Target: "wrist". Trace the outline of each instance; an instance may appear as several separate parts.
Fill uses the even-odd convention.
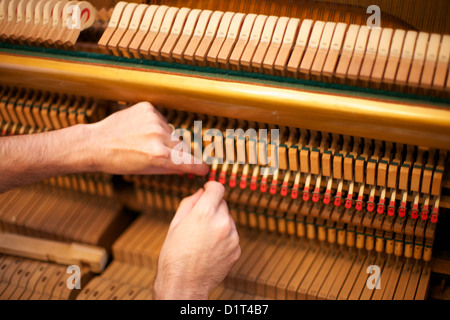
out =
[[[99,171],[98,160],[98,149],[92,126],[84,123],[67,128],[66,134],[70,135],[67,140],[72,142],[70,146],[71,150],[70,154],[68,158],[69,163],[69,167],[74,168],[76,172],[95,172]]]
[[[209,296],[209,292],[207,288],[203,288],[197,284],[195,286],[185,282],[186,281],[178,281],[175,279],[166,280],[158,274],[155,280],[154,285],[153,292],[153,296],[155,300],[207,300]]]

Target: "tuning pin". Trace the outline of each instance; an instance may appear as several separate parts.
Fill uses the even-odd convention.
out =
[[[413,197],[413,204],[411,212],[411,215],[412,219],[417,219],[419,216],[419,195],[417,192]]]
[[[305,187],[304,188],[302,197],[303,201],[308,201],[309,199],[309,188]]]
[[[319,201],[320,197],[320,190],[319,188],[315,188],[313,193],[312,200],[315,204],[316,203]]]
[[[377,213],[382,215],[385,209],[385,200],[386,188],[383,187],[380,194],[379,201],[377,208]]]
[[[359,196],[356,202],[356,203],[355,207],[357,211],[361,211],[363,206],[363,197],[361,196]]]
[[[341,204],[342,196],[341,198],[341,194],[342,193],[338,192],[335,197],[334,201],[334,205],[337,207],[339,207]]]
[[[260,190],[261,192],[265,193],[267,190],[267,178],[263,177],[261,181]]]
[[[395,202],[390,202],[390,205],[388,207],[388,212],[387,210],[388,215],[392,217],[393,215],[394,217],[395,211]]]
[[[323,200],[323,202],[326,206],[327,205],[330,203],[331,199],[331,194],[332,182],[332,178],[330,177],[328,177],[327,182],[327,184]]]
[[[252,176],[250,187],[251,190],[254,191],[257,189],[257,179],[253,177]]]
[[[216,179],[216,175],[218,164],[215,160],[212,165],[211,170],[209,176],[209,181],[215,181]]]
[[[245,189],[247,184],[247,176],[245,175],[246,176],[242,176],[240,181],[240,185],[239,185],[241,189]]]
[[[225,185],[226,181],[226,177],[228,169],[228,164],[229,163],[225,162],[222,167],[221,171],[219,175],[219,182],[223,185]]]
[[[294,177],[294,182],[291,194],[291,198],[294,199],[296,199],[298,196],[299,183],[300,181],[301,173],[298,171],[296,174],[295,179]]]
[[[331,199],[331,195],[329,193],[325,193],[324,195],[324,199],[323,200],[324,204],[328,205],[330,203]]]
[[[303,201],[308,201],[309,199],[309,191],[311,179],[311,175],[309,172],[306,176],[305,184],[303,189],[303,193],[302,197]]]
[[[390,200],[387,213],[388,213],[389,216],[394,216],[395,212],[395,203],[396,193],[396,189],[392,189],[391,192]]]
[[[438,219],[439,211],[438,213],[438,208],[434,208],[431,216],[431,222],[435,224],[437,223]]]
[[[253,192],[254,191],[257,189],[257,179],[259,172],[259,166],[257,165],[254,169],[252,175],[250,184],[250,188]]]
[[[232,172],[230,177],[229,184],[230,187],[233,188],[236,186],[237,174],[239,168],[239,164],[237,163],[235,163],[232,168]]]
[[[345,203],[345,207],[346,209],[350,209],[352,206],[353,194],[354,182],[352,181],[350,181],[349,186],[349,188]]]
[[[289,183],[290,175],[290,171],[287,171],[283,180],[283,182],[281,188],[280,194],[284,197],[287,195],[288,183]]]
[[[424,207],[421,213],[421,219],[424,221],[428,220],[428,216],[429,212],[428,207],[427,205],[425,209]]]
[[[296,189],[295,184],[294,186],[291,193],[291,197],[292,199],[296,199],[298,196],[298,185]]]
[[[401,217],[405,217],[406,215],[407,197],[407,191],[404,190],[402,193],[402,197],[401,202],[399,209],[399,216]]]
[[[419,212],[418,205],[413,205],[413,207],[411,211],[411,215],[412,219],[417,219],[419,215],[418,212]]]
[[[280,193],[284,198],[287,194],[288,183],[287,182],[283,182]]]
[[[334,201],[334,205],[337,207],[339,207],[341,204],[342,200],[342,196],[343,180],[341,179],[338,183],[337,190]]]
[[[277,170],[275,170],[271,184],[270,189],[270,193],[273,195],[275,195],[277,191],[278,181],[278,175],[279,171]]]
[[[402,203],[400,207],[399,208],[399,216],[403,218],[404,216],[405,218],[406,212],[406,203]]]
[[[439,209],[440,197],[438,196],[435,201],[432,213],[431,220],[432,223],[437,223],[439,214]]]
[[[385,199],[380,199],[380,200],[377,207],[377,213],[379,214],[383,214],[385,207]]]
[[[236,174],[232,173],[230,177],[229,184],[230,187],[233,188],[236,186],[236,178],[237,180]]]
[[[247,185],[247,179],[249,168],[249,164],[245,164],[244,169],[243,167],[243,172],[240,181],[240,185],[239,185],[241,189],[245,189]]]
[[[349,198],[346,199],[345,206],[346,209],[350,209],[352,206],[352,201],[351,196],[349,200]]]
[[[375,207],[375,186],[371,186],[371,187],[369,195],[369,199],[367,205],[367,211],[372,212],[374,211]]]
[[[215,181],[216,177],[216,172],[215,170],[211,170],[209,176],[209,181]]]
[[[430,196],[428,195],[425,196],[423,207],[422,205],[421,219],[425,221],[428,220],[429,210],[429,206]]]
[[[322,176],[321,173],[317,176],[316,183],[312,197],[312,201],[315,203],[317,203],[319,201],[320,197],[320,189]]]
[[[267,191],[268,183],[268,178],[269,172],[268,168],[263,168],[263,173],[264,171],[263,178],[262,176],[260,187],[260,191],[264,193]]]
[[[364,190],[365,186],[364,183],[361,183],[360,186],[357,199],[356,202],[355,207],[357,211],[361,211],[363,207],[363,202]]]

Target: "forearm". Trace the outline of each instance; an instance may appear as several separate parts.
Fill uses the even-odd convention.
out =
[[[190,283],[179,277],[171,275],[167,275],[168,268],[158,268],[158,273],[154,283],[153,294],[153,300],[208,300],[208,288],[205,286],[206,282],[195,281]],[[185,273],[191,274],[199,271],[194,270]]]
[[[79,125],[55,131],[22,136],[0,137],[0,192],[4,192],[13,188],[29,184],[58,175],[80,172],[88,172],[93,170],[92,151],[94,146],[92,146],[91,131],[88,125]]]

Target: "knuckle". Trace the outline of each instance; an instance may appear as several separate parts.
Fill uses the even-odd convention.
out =
[[[137,105],[140,107],[145,111],[153,111],[154,109],[153,105],[151,103],[147,102],[141,102]]]
[[[151,154],[150,152],[150,157],[156,159],[166,159],[170,158],[170,153],[169,151],[164,145],[160,144],[155,144],[151,146],[150,145]]]
[[[230,239],[230,246],[233,250],[237,250],[235,249],[240,248],[239,241],[240,243],[240,240],[238,236],[232,236]]]
[[[220,183],[216,181],[210,181],[206,183],[205,188],[210,188],[215,192],[220,193],[218,194],[223,194],[225,190],[224,186]]]
[[[236,252],[235,260],[238,260],[241,255],[242,250],[241,249],[240,245],[238,245]]]
[[[154,133],[152,134],[163,135],[165,134],[165,131],[163,127],[158,123],[151,123],[149,130],[149,132]]]
[[[193,198],[194,197],[190,196],[188,197],[187,197],[183,199],[182,200],[180,203],[179,207],[183,206],[187,206],[193,203]]]
[[[220,217],[217,223],[217,227],[219,231],[222,236],[228,236],[230,233],[232,229],[232,225],[230,220],[228,217],[224,216],[222,217]]]

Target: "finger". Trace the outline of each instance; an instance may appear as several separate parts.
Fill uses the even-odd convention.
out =
[[[237,228],[234,220],[232,216],[230,214],[229,216],[231,220],[231,222],[232,228],[231,233],[236,233],[237,235],[238,231],[237,233]]]
[[[191,154],[167,148],[170,154],[169,159],[156,160],[155,166],[159,166],[163,168],[179,171],[183,173],[190,173],[203,176],[209,172],[209,166],[205,164],[202,160],[196,158]]]
[[[214,181],[210,181],[205,184],[205,190],[201,197],[193,209],[197,212],[210,213],[216,213],[219,205],[223,199],[224,194],[225,190],[223,186],[219,183]],[[228,207],[226,210],[228,211]]]
[[[204,191],[201,187],[199,190],[192,195],[183,199],[180,204],[171,224],[171,228],[175,227],[193,208],[200,198]]]
[[[184,175],[185,173],[184,171],[173,169],[157,167],[151,167],[139,174],[152,175],[170,175],[175,174]]]
[[[227,204],[225,200],[222,200],[219,204],[219,205],[216,212],[217,215],[225,215],[228,220],[229,218],[231,227],[230,234],[237,233],[237,229],[234,221],[229,211]]]
[[[164,139],[164,144],[171,149],[175,148],[175,147],[181,143],[186,144],[182,147],[184,148],[179,147],[177,148],[184,150],[188,150],[190,149],[187,145],[182,139],[178,138],[178,134],[177,136],[174,131],[171,131],[169,135]]]
[[[160,150],[158,152],[159,156],[152,161],[149,167],[132,173],[135,174],[185,174],[190,173],[196,175],[202,176],[206,175],[209,171],[209,166],[200,161],[194,161],[194,157],[190,154],[187,154],[182,152],[175,156],[172,155],[172,150],[162,145]]]
[[[227,216],[232,216],[229,214],[229,210],[226,201],[222,199],[219,204],[217,210],[217,214],[223,214]]]
[[[233,250],[231,254],[232,260],[236,261],[235,262],[240,258],[242,251],[241,247],[239,246],[241,245],[237,245],[235,249]]]
[[[172,127],[169,126],[168,123],[165,122],[159,119],[156,119],[156,121],[164,131],[165,134],[170,138],[170,136],[172,135],[172,131],[173,133]]]
[[[155,108],[154,109],[154,113],[158,118],[163,126],[166,128],[169,133],[172,133],[173,129],[169,124],[166,118]]]
[[[172,130],[168,124],[166,119],[162,115],[151,103],[147,102],[141,102],[131,107],[136,107],[140,106],[144,107],[147,112],[148,112],[148,116],[157,123],[163,128],[165,132],[171,134],[173,130]]]
[[[125,110],[131,107],[132,106],[126,105],[125,105],[119,104],[121,105],[117,105],[114,109],[116,112],[120,111]]]
[[[154,107],[154,111],[157,116],[163,121],[166,123],[167,123],[167,119],[155,108]]]

